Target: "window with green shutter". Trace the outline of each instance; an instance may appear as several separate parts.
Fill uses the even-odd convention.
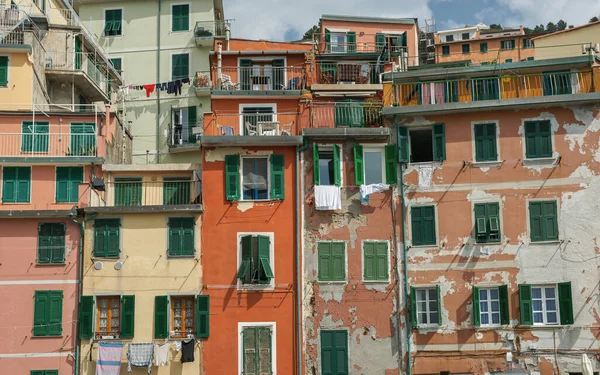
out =
[[[8,78],[9,60],[8,56],[0,56],[0,87],[7,87],[8,85]]]
[[[530,231],[530,237],[532,242],[555,241],[559,239],[557,213],[557,201],[534,201],[529,203]]]
[[[498,156],[497,151],[496,123],[486,123],[484,124],[475,124],[474,127],[475,155],[475,160],[478,162],[493,161],[497,161]]]
[[[30,203],[31,176],[31,167],[14,167],[2,166],[2,203]]]
[[[271,169],[270,178],[270,198],[273,200],[283,200],[285,196],[285,178],[284,174],[285,170],[284,161],[284,156],[279,154],[272,154],[270,157],[270,165]]]
[[[473,313],[474,325],[478,327],[495,326],[509,324],[509,312],[508,289],[506,285],[495,287],[478,287],[474,286],[472,295],[473,301]]]
[[[524,122],[526,154],[526,159],[543,158],[547,158],[552,157],[553,152],[552,145],[552,135],[551,124],[549,120],[542,120],[540,121],[526,121]]]
[[[363,275],[365,281],[387,281],[389,277],[389,259],[388,242],[363,242]]]
[[[49,290],[43,291],[35,291],[34,302],[34,317],[33,336],[62,336],[62,315],[63,291]]]
[[[236,277],[240,280],[241,284],[270,284],[274,277],[273,268],[273,261],[271,258],[271,242],[269,236],[257,235],[248,235],[240,237],[240,263]]]
[[[182,54],[172,54],[172,79],[175,80],[189,78],[190,74],[189,73],[189,54],[186,53]]]
[[[195,252],[195,219],[192,217],[182,217],[180,218],[170,218],[168,222],[168,256],[193,256]]]
[[[231,201],[246,200],[283,200],[285,197],[285,162],[284,155],[278,154],[272,154],[267,157],[241,157],[238,155],[225,155],[225,191],[226,199]]]
[[[114,202],[115,206],[142,206],[142,192],[143,188],[142,183],[142,178],[115,178],[114,187]]]
[[[442,300],[439,285],[435,287],[411,287],[410,290],[411,314],[413,328],[436,325],[441,325],[441,306]]]
[[[90,339],[93,337],[94,329],[94,296],[81,296],[79,303],[79,337],[82,339]]]
[[[191,203],[191,190],[190,192],[191,182],[188,177],[164,177],[163,180],[163,205],[183,205]]]
[[[482,43],[480,43],[480,52],[484,53],[487,52],[488,52],[488,43],[486,42]]]
[[[571,282],[565,282],[552,285],[535,285],[523,284],[519,285],[519,295],[521,319],[520,325],[565,325],[574,324],[574,320]]]
[[[172,32],[183,31],[188,31],[189,27],[190,13],[189,4],[183,4],[179,5],[172,5]]]
[[[66,225],[63,223],[40,223],[38,227],[38,249],[37,264],[63,264],[65,261],[65,247]]]
[[[105,11],[104,36],[118,36],[122,35],[122,9],[109,9]]]
[[[516,40],[503,40],[505,41],[501,41],[501,49],[503,50],[514,49],[516,44],[515,41]]]
[[[411,217],[412,239],[412,245],[417,246],[436,245],[437,243],[436,235],[435,212],[435,206],[421,206],[419,207],[411,207]]]
[[[321,354],[321,375],[348,375],[348,332],[344,330],[321,330],[320,334]]]
[[[83,183],[84,167],[56,167],[56,196],[55,198],[57,203],[77,203],[79,200],[79,184]]]
[[[316,143],[313,144],[313,177],[315,185],[330,185],[341,186],[341,147],[338,145],[319,145]]]
[[[94,223],[94,247],[93,254],[95,258],[118,258],[120,254],[120,228],[121,224],[120,219],[96,219]]]
[[[210,295],[198,295],[196,298],[196,338],[208,338],[210,333]]]
[[[320,281],[345,281],[346,277],[345,242],[319,242],[317,246],[318,254],[318,277]]]
[[[480,203],[474,205],[475,221],[475,234],[476,242],[481,243],[500,242],[501,238],[500,221],[500,206],[498,202],[494,202],[490,203]]]
[[[444,46],[442,46],[442,56],[449,56],[450,54],[450,46],[448,45]]]
[[[30,373],[30,375],[58,375],[58,370],[31,370]]]
[[[470,44],[463,44],[461,47],[463,55],[464,54],[469,54],[470,52]]]
[[[242,330],[242,345],[241,349],[243,372],[244,375],[260,375],[273,373],[272,340],[273,331],[272,326],[263,325],[265,326],[245,326]]]
[[[49,149],[49,122],[38,122],[24,121],[22,124],[21,152],[34,153],[47,153]]]

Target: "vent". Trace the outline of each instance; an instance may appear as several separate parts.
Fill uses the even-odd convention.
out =
[[[123,263],[119,261],[114,264],[114,269],[118,271],[122,269]]]
[[[102,262],[98,262],[100,261],[94,263],[94,269],[97,270],[101,270],[103,265]]]

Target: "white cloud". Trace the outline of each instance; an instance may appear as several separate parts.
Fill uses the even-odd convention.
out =
[[[555,0],[551,1],[543,0],[496,0],[499,7],[506,7],[514,14],[502,22],[508,25],[522,25],[530,27],[541,24],[545,25],[550,21],[555,23],[561,19],[569,24],[578,25],[586,23],[594,16],[600,15],[600,1],[596,0]]]
[[[254,39],[283,40],[286,33],[301,37],[305,31],[317,23],[322,14],[329,14],[359,16],[394,17],[400,18],[404,17],[419,18],[420,23],[432,14],[428,0],[399,1],[381,0],[308,0],[300,1],[278,0],[224,0],[224,12],[227,19],[236,19],[232,26],[232,37]]]

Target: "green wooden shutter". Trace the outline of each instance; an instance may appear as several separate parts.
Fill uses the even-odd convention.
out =
[[[552,157],[552,138],[551,126],[550,121],[544,120],[546,121],[540,121],[537,123],[538,129],[538,133],[540,157]]]
[[[195,254],[195,224],[193,216],[188,218],[182,218],[180,222],[181,224],[181,255],[186,255],[190,256]]]
[[[258,235],[257,238],[259,270],[259,280],[269,282],[274,277],[272,269],[270,265],[270,237]]]
[[[377,276],[376,274],[378,280],[388,280],[388,273],[389,269],[388,262],[388,244],[385,242],[377,242],[375,249]]]
[[[422,207],[423,213],[423,233],[422,237],[425,241],[424,245],[435,245],[437,242],[436,236],[435,215],[435,206],[426,206]]]
[[[412,243],[415,247],[421,245],[425,243],[425,239],[422,235],[424,231],[423,224],[423,212],[422,207],[411,207],[411,219],[412,239]]]
[[[382,33],[376,33],[376,51],[378,52],[382,52],[385,46],[385,35]]]
[[[356,36],[356,32],[347,32],[346,36],[347,40],[347,52],[356,52],[357,50]]]
[[[409,147],[408,128],[404,126],[398,126],[398,161],[402,163],[408,163],[410,160]]]
[[[313,143],[313,180],[315,185],[320,185],[320,163],[318,145],[315,141],[315,143]]]
[[[63,291],[49,291],[48,303],[49,307],[48,314],[48,329],[47,334],[53,336],[58,336],[62,335],[62,320],[63,298]]]
[[[333,146],[333,159],[332,157],[333,165],[333,169],[334,185],[339,186],[341,186],[342,183],[341,178],[341,148],[339,145],[335,144]]]
[[[508,289],[508,285],[502,285],[498,287],[499,291],[500,314],[500,323],[504,325],[510,324],[510,317]]]
[[[38,251],[37,264],[47,264],[51,262],[52,251],[51,246],[51,223],[39,223],[38,226]]]
[[[43,370],[31,370],[30,373],[30,375],[45,375],[45,371]]]
[[[208,338],[210,333],[210,295],[198,295],[196,298],[196,338]]]
[[[446,147],[445,128],[445,124],[435,124],[432,126],[433,142],[433,156],[434,160],[441,161],[446,160]]]
[[[488,237],[488,230],[486,210],[486,204],[474,204],[475,218],[475,233],[477,242],[486,242]]]
[[[31,174],[31,167],[17,167],[17,193],[16,195],[18,203],[29,203],[30,201]]]
[[[120,219],[96,219],[94,226],[94,257],[118,257],[120,252]]]
[[[107,229],[105,224],[101,220],[96,220],[94,227],[94,246],[93,253],[94,257],[106,257],[107,235]]]
[[[240,80],[241,90],[252,90],[253,85],[252,84],[251,74],[252,72],[252,60],[248,59],[239,59],[240,74]]]
[[[168,252],[170,256],[178,256],[182,255],[182,250],[181,246],[182,242],[181,223],[180,225],[181,218],[171,218],[168,222],[168,242],[169,246],[168,248]]]
[[[354,145],[354,165],[355,185],[357,186],[364,185],[364,162],[363,145]]]
[[[196,134],[193,134],[192,129],[196,127],[197,127],[197,107],[195,106],[189,106],[187,109],[187,117],[188,139],[189,143],[194,144],[198,141],[197,140]]]
[[[331,254],[331,242],[319,242],[318,245],[318,277],[320,281],[331,281],[333,278],[331,261],[332,263]]]
[[[58,372],[58,370],[45,370],[45,371],[44,375],[59,375]]]
[[[17,167],[2,167],[3,175],[2,195],[2,199],[3,203],[9,203],[16,202],[17,178]]]
[[[106,244],[107,246],[105,252],[107,257],[119,257],[120,251],[120,222],[117,218],[117,220],[111,220],[107,222],[107,239]]]
[[[410,299],[411,317],[413,329],[418,327],[417,310],[417,289],[411,286],[410,289]]]
[[[334,280],[338,281],[342,281],[346,279],[345,268],[345,247],[344,243],[338,242],[333,242],[331,245],[331,261],[330,263],[332,267],[331,273]]]
[[[325,29],[324,36],[326,47],[326,52],[331,52],[331,34],[329,29]]]
[[[179,31],[185,31],[189,30],[189,4],[184,4],[182,5],[174,5],[172,8],[172,31],[176,32]]]
[[[82,339],[89,339],[93,337],[94,323],[93,319],[94,313],[94,296],[82,296],[79,305],[79,337]]]
[[[285,59],[274,59],[272,62],[273,75],[273,79],[272,90],[283,90],[287,88],[284,80],[286,68],[285,70]]]
[[[0,56],[0,86],[4,87],[8,86],[8,71],[9,67],[8,62],[9,64],[8,56]]]
[[[48,324],[49,318],[48,314],[49,310],[49,291],[35,291],[34,300],[34,319],[33,336],[44,336],[48,335]]]
[[[335,330],[337,331],[328,331],[322,330],[320,334],[321,338],[321,375],[348,375],[348,344],[347,331]]]
[[[385,157],[386,179],[386,183],[391,185],[395,185],[398,183],[397,166],[397,150],[396,145],[390,144],[385,146]]]
[[[441,293],[440,286],[436,284],[437,307],[438,316],[438,320],[437,324],[440,325],[442,324],[442,314],[441,310],[442,304]]]
[[[542,202],[535,201],[537,202],[529,202],[530,229],[530,237],[532,242],[538,242],[544,240],[543,229],[542,204]]]
[[[248,235],[241,238],[241,262],[240,267],[237,274],[237,278],[247,282],[250,278],[249,272],[251,272],[252,260],[252,236]]]
[[[542,203],[542,228],[544,240],[548,241],[557,240],[559,239],[558,227],[557,216],[557,205],[556,201],[547,201]]]
[[[335,371],[334,375],[348,375],[348,342],[347,331],[340,331],[335,331],[334,336],[335,353],[334,356],[336,359],[336,364]]]
[[[476,124],[474,127],[475,147],[476,153],[476,161],[497,161],[496,133],[496,126],[493,122],[488,124]]]
[[[474,325],[476,327],[480,326],[480,307],[479,288],[474,286],[473,285],[472,294],[472,309]]]
[[[226,200],[234,201],[238,201],[240,198],[240,159],[239,155],[225,155],[225,182]]]
[[[51,237],[50,241],[51,257],[51,262],[55,264],[60,264],[65,262],[65,247],[66,225],[63,223],[53,223],[51,226]]]
[[[271,154],[270,159],[271,174],[270,179],[271,199],[276,199],[283,200],[285,196],[284,155],[277,154]]]
[[[365,242],[363,246],[364,264],[364,280],[377,280],[377,268],[375,250],[376,244],[373,242]]]
[[[532,295],[531,292],[531,285],[525,284],[519,284],[520,318],[520,325],[533,325]]]
[[[321,331],[321,373],[324,375],[336,375],[335,368],[335,359],[333,343],[334,337],[334,333],[331,331]]]
[[[135,308],[135,295],[124,295],[121,299],[121,338],[133,338],[134,336]]]
[[[154,327],[154,339],[164,339],[168,338],[168,300],[168,296],[155,296],[155,304]]]
[[[574,319],[572,297],[572,293],[571,282],[558,283],[558,297],[559,301],[560,323],[562,325],[569,325],[574,324]]]

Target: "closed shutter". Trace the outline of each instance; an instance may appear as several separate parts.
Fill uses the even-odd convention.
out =
[[[347,52],[356,52],[357,50],[356,32],[347,32],[346,36],[347,42]]]
[[[500,323],[504,325],[510,324],[509,304],[508,289],[508,285],[503,285],[498,287],[499,292],[500,314]]]
[[[252,70],[252,60],[246,59],[239,59],[239,68],[240,80],[241,90],[252,90],[252,80],[251,76]]]
[[[30,375],[45,375],[45,372],[47,371],[41,370],[31,370],[30,373]]]
[[[257,235],[258,256],[259,280],[263,282],[269,282],[274,277],[272,269],[270,263],[270,238],[266,236]]]
[[[330,281],[333,279],[331,262],[332,262],[331,255],[331,243],[322,242],[318,244],[318,273],[320,281]]]
[[[94,226],[94,257],[118,257],[120,252],[120,219],[96,219]]]
[[[79,305],[79,337],[83,339],[89,339],[93,337],[93,330],[94,296],[82,296]]]
[[[21,203],[30,203],[31,176],[31,167],[17,167],[17,181],[16,202]]]
[[[375,250],[376,244],[372,242],[368,242],[363,244],[364,260],[364,280],[377,280],[377,266],[376,261]]]
[[[239,155],[225,155],[225,189],[226,199],[232,201],[238,201],[240,198],[240,159]]]
[[[550,121],[531,121],[529,122],[525,122],[525,131],[526,153],[526,158],[537,158],[552,157],[552,138]]]
[[[423,226],[424,232],[422,236],[425,240],[426,244],[433,245],[437,243],[436,239],[435,216],[435,210],[434,206],[428,206],[422,207],[423,215]]]
[[[341,186],[341,147],[338,145],[334,144],[333,147],[333,167],[334,185],[339,186]]]
[[[474,326],[478,327],[479,325],[480,327],[480,305],[479,288],[474,286],[473,285],[472,292],[472,306],[473,318]]]
[[[172,79],[175,80],[189,78],[189,54],[177,54],[172,56]]]
[[[382,242],[376,243],[375,253],[377,269],[377,280],[388,280],[388,243]]]
[[[560,325],[567,325],[574,324],[573,304],[572,299],[572,291],[570,282],[563,283],[558,283],[558,291],[560,319]]]
[[[348,340],[346,331],[327,331],[323,330],[320,335],[321,337],[321,375],[348,375]]]
[[[51,231],[50,236],[51,262],[55,264],[59,264],[64,263],[65,259],[65,247],[66,225],[63,223],[52,223],[50,231]]]
[[[395,185],[398,183],[397,164],[397,152],[396,145],[392,144],[385,146],[385,157],[386,179],[386,183],[390,185]]]
[[[357,186],[364,185],[364,162],[363,145],[354,145],[354,165],[355,185]]]
[[[525,284],[519,284],[519,297],[520,307],[519,305],[520,313],[520,325],[533,325],[532,295],[531,290],[531,285]]]
[[[324,31],[324,35],[326,50],[326,52],[331,52],[331,34],[329,29],[325,29]]]
[[[275,59],[272,61],[273,77],[273,81],[272,90],[283,90],[287,88],[285,84],[285,71],[286,73],[285,64],[285,59]]]
[[[121,299],[121,338],[134,338],[135,306],[135,295],[124,295]]]
[[[16,202],[17,196],[17,167],[8,167],[4,166],[2,169],[2,178],[3,182],[2,189],[2,203],[9,203]]]
[[[334,331],[321,331],[321,373],[324,375],[336,375],[336,372],[334,372],[335,365],[334,340]]]
[[[48,335],[49,309],[50,304],[49,301],[49,291],[36,291],[34,297],[34,319],[33,336],[44,336]]]
[[[342,281],[346,279],[345,268],[345,248],[344,243],[335,242],[331,244],[331,262],[332,268],[331,272],[334,280],[338,281]]]
[[[209,322],[210,318],[210,296],[206,295],[198,295],[196,298],[196,337],[201,338],[208,338],[210,331],[210,326]]]
[[[118,257],[120,253],[120,220],[111,220],[107,222],[107,246],[105,252],[107,257]]]
[[[169,246],[168,251],[170,256],[194,255],[195,249],[194,222],[194,218],[170,218],[168,225],[168,238]]]
[[[496,138],[496,126],[493,122],[489,124],[476,124],[474,127],[475,142],[476,154],[476,161],[497,161]]]
[[[412,236],[412,242],[414,246],[427,245],[436,245],[435,220],[435,208],[432,206],[425,206],[423,207],[411,207],[411,214]]]
[[[154,333],[154,339],[164,339],[168,338],[168,296],[155,296]]]
[[[404,126],[398,126],[398,161],[402,163],[406,163],[410,162],[409,155],[408,128]]]
[[[271,175],[270,177],[271,199],[276,200],[276,199],[283,200],[285,197],[284,159],[284,155],[272,154],[270,157]]]
[[[364,280],[370,281],[379,280],[388,280],[388,252],[387,243],[383,242],[365,242],[363,246],[364,258]]]
[[[174,5],[172,8],[172,31],[176,32],[179,31],[185,31],[189,30],[189,5]]]
[[[9,64],[8,66],[9,61],[8,56],[0,56],[0,86],[5,87],[8,85],[8,74]]]
[[[83,182],[83,167],[56,167],[56,202],[65,202],[74,203],[78,202],[78,194],[79,184]]]
[[[446,147],[445,128],[445,124],[435,124],[432,126],[433,142],[433,156],[434,160],[441,161],[446,160]]]
[[[410,302],[411,312],[410,310],[412,323],[413,328],[417,328],[418,327],[417,308],[417,294],[416,288],[412,287],[410,287]]]
[[[38,255],[37,264],[47,264],[51,262],[52,253],[51,244],[51,224],[47,223],[42,223],[38,225]]]
[[[256,327],[244,327],[242,333],[242,354],[243,370],[242,374],[258,374],[258,352],[256,347],[257,333]]]
[[[58,336],[62,335],[62,318],[63,296],[63,291],[50,291],[48,301],[49,305],[48,318],[48,335],[53,336]]]
[[[533,242],[543,241],[544,236],[543,235],[543,231],[542,226],[543,222],[542,213],[542,202],[529,202],[530,227],[530,237]]]
[[[552,157],[552,149],[551,130],[551,126],[550,121],[539,121],[538,124],[539,143],[540,157]]]
[[[542,215],[543,213],[542,222],[543,234],[546,241],[558,240],[559,236],[558,230],[557,215],[557,205],[556,201],[548,201],[542,203]]]
[[[250,281],[251,277],[250,274],[252,270],[252,236],[248,235],[241,238],[241,263],[237,274],[237,278],[241,280],[242,283]]]
[[[318,145],[315,141],[315,143],[313,143],[313,180],[315,185],[320,185],[320,165],[319,152]]]
[[[411,219],[412,239],[412,243],[414,246],[418,246],[424,243],[425,239],[422,235],[424,231],[423,224],[423,216],[422,207],[411,207]]]

